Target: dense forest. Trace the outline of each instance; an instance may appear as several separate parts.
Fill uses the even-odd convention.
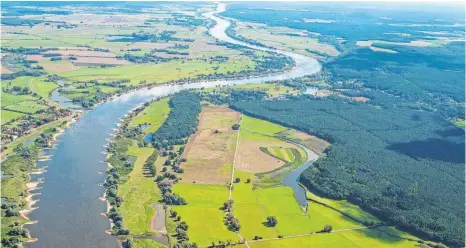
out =
[[[185,144],[187,137],[195,133],[198,122],[198,116],[201,110],[200,101],[199,97],[195,94],[187,91],[178,93],[171,97],[169,103],[171,111],[167,119],[157,131],[152,136],[152,141],[155,148],[167,147],[173,145]]]
[[[464,161],[465,157],[464,130],[448,122],[440,114],[416,110],[408,107],[387,105],[383,107],[353,102],[346,102],[340,99],[307,99],[303,96],[288,100],[231,102],[231,107],[246,114],[271,121],[313,134],[332,143],[331,147],[326,151],[326,155],[303,173],[300,180],[305,186],[318,193],[336,199],[348,199],[392,224],[425,238],[443,242],[456,246],[464,246]]]
[[[325,64],[325,71],[329,73],[329,80],[333,83],[354,81],[362,83],[367,87],[388,92],[394,95],[403,97],[413,102],[419,101],[428,103],[438,109],[444,108],[450,103],[450,99],[460,102],[464,102],[465,60],[464,54],[465,48],[464,42],[452,42],[447,45],[436,47],[413,47],[375,43],[374,46],[397,51],[397,53],[374,52],[367,48],[354,49],[332,61]],[[464,106],[458,106],[458,110],[446,114],[452,116],[459,115],[464,112]]]

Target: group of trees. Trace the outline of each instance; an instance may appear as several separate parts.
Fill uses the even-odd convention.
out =
[[[198,123],[198,116],[201,110],[200,101],[199,97],[195,94],[187,91],[184,91],[171,96],[169,103],[171,111],[167,119],[157,131],[152,136],[152,141],[155,147],[160,148],[175,145],[185,144],[189,136],[195,133]]]
[[[156,174],[156,172],[155,161],[157,160],[158,156],[158,152],[159,151],[155,150],[154,151],[149,157],[146,161],[144,167],[148,168],[147,169],[153,178]]]
[[[335,199],[347,199],[369,211],[386,221],[421,237],[458,246],[464,245],[464,177],[464,130],[455,126],[438,113],[414,110],[406,106],[402,100],[398,99],[399,103],[391,102],[379,106],[378,102],[390,99],[377,95],[377,106],[349,101],[342,98],[328,99],[310,99],[306,97],[296,97],[287,100],[230,102],[231,107],[250,116],[260,118],[303,131],[329,141],[332,145],[326,152],[326,156],[319,159],[301,175],[300,182],[313,191]]]
[[[182,52],[174,50],[166,49],[153,49],[152,52],[160,52],[172,55],[181,55],[186,56],[190,54],[187,52]]]
[[[181,221],[181,216],[179,216],[177,212],[171,209],[170,208],[169,213],[170,213],[169,218],[174,218],[175,220],[173,221],[178,222],[178,223],[175,229],[175,232],[176,242],[173,246],[173,247],[178,248],[197,248],[197,244],[189,242],[189,237],[187,233],[188,227],[187,223],[185,221]]]
[[[27,76],[38,77],[43,75],[46,74],[45,72],[36,70],[21,70],[23,71],[13,72],[15,73],[6,74],[2,73],[1,76],[1,80],[12,80],[18,77],[25,76]]]
[[[145,54],[141,56],[137,55],[129,54],[131,53],[127,53],[122,56],[118,56],[115,58],[119,59],[123,59],[134,63],[150,63],[167,62],[171,60],[172,59],[168,58],[159,57],[155,55],[148,53]]]
[[[464,42],[452,42],[447,45],[436,47],[414,47],[374,43],[376,47],[397,51],[397,53],[374,52],[366,48],[354,49],[335,60],[325,64],[324,69],[329,81],[335,83],[345,83],[346,87],[358,87],[353,82],[361,83],[366,87],[378,90],[382,90],[413,102],[420,102],[430,105],[434,109],[438,109],[443,114],[449,117],[464,117],[464,105],[456,103],[464,101],[465,59],[464,54],[465,46]]]
[[[3,92],[11,94],[20,95],[27,95],[31,93],[30,89],[29,88],[25,86],[26,87],[15,86],[11,87],[7,86],[11,84],[10,83],[9,81],[6,88],[2,88]]]
[[[233,212],[233,207],[234,201],[232,200],[227,200],[229,201],[225,202],[221,208],[226,213],[224,219],[224,223],[230,231],[238,232],[240,230],[241,226],[239,222],[239,219],[235,218]]]

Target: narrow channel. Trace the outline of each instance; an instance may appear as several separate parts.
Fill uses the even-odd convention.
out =
[[[76,247],[119,247],[116,238],[103,232],[110,228],[108,219],[103,214],[106,210],[106,204],[98,198],[104,194],[104,188],[98,185],[104,182],[106,176],[103,172],[108,168],[105,162],[104,146],[116,128],[120,119],[133,108],[155,97],[162,97],[182,90],[225,85],[258,83],[276,80],[289,79],[317,73],[320,69],[320,65],[315,59],[294,53],[269,49],[255,46],[228,37],[225,32],[231,22],[215,15],[225,10],[225,4],[219,4],[216,11],[205,13],[204,16],[217,22],[210,30],[211,35],[220,40],[241,45],[260,50],[272,51],[292,57],[296,61],[296,65],[293,69],[277,75],[237,80],[208,81],[189,84],[155,87],[149,90],[146,89],[126,94],[100,105],[88,112],[68,129],[58,139],[56,143],[56,149],[46,151],[46,155],[52,155],[49,161],[38,162],[38,167],[47,165],[47,172],[41,175],[43,182],[38,190],[32,193],[42,193],[33,198],[40,200],[36,205],[37,209],[29,214],[30,220],[37,220],[36,224],[24,226],[30,230],[32,237],[37,238],[37,242],[25,244],[26,247],[45,247],[49,248]]]

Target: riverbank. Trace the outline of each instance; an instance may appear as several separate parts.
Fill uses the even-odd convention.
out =
[[[67,132],[63,141],[50,160],[51,165],[46,176],[52,178],[55,184],[59,183],[61,187],[53,187],[53,185],[43,189],[42,194],[48,197],[43,199],[37,215],[40,221],[41,229],[35,229],[34,232],[39,239],[38,245],[47,246],[53,246],[57,244],[78,245],[85,244],[90,247],[109,247],[114,244],[114,240],[101,231],[108,228],[108,220],[99,218],[106,208],[105,204],[93,207],[85,208],[75,202],[85,204],[103,196],[102,188],[95,186],[106,179],[98,171],[104,171],[102,163],[94,162],[104,160],[101,149],[105,142],[109,138],[108,134],[114,132],[115,124],[126,113],[135,107],[153,98],[165,96],[186,89],[195,89],[205,87],[214,87],[218,85],[224,85],[258,83],[265,81],[273,81],[285,78],[292,78],[310,74],[320,69],[313,60],[309,58],[309,63],[303,65],[303,61],[286,73],[269,76],[245,79],[209,81],[200,81],[196,83],[170,84],[165,84],[158,87],[146,87],[148,90],[133,90],[108,98],[105,102],[100,104],[78,121],[79,128],[73,128],[72,132]],[[47,218],[51,210],[60,220],[60,225],[55,219]],[[62,201],[70,191],[75,192],[73,199]],[[117,169],[117,162],[109,161],[113,169]],[[121,178],[125,176],[126,171],[122,169]],[[75,220],[78,215],[81,220],[78,224]],[[47,211],[41,210],[43,205],[47,206]],[[73,217],[68,215],[69,211],[74,213]],[[107,200],[112,196],[106,194]],[[58,170],[59,165],[64,170]],[[76,233],[77,228],[82,231]],[[65,168],[61,164],[66,164]],[[59,202],[63,204],[53,204]],[[119,214],[115,213],[115,218]]]
[[[58,136],[64,133],[64,128],[70,127],[68,126],[80,116],[74,115],[49,124],[37,130],[30,135],[26,136],[22,139],[18,139],[15,147],[10,146],[8,156],[2,162],[2,172],[9,176],[2,179],[2,202],[7,210],[4,214],[2,210],[2,227],[7,234],[9,229],[16,227],[9,223],[19,223],[22,234],[19,239],[13,238],[19,236],[10,235],[6,236],[13,242],[20,240],[30,243],[38,241],[31,237],[25,228],[25,225],[37,224],[37,220],[31,220],[29,214],[38,208],[36,205],[40,200],[36,198],[42,193],[36,192],[42,188],[39,185],[43,183],[43,178],[41,175],[47,172],[47,166],[37,168],[37,163],[48,161],[49,156],[42,156],[41,153],[46,149],[52,147],[52,142],[56,141]],[[33,142],[25,147],[21,141],[29,139],[33,139],[37,137],[40,137],[40,142]],[[8,154],[5,151],[2,155]],[[37,178],[32,181],[32,177]]]

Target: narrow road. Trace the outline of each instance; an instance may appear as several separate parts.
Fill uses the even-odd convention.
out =
[[[236,161],[236,157],[237,151],[239,144],[240,136],[241,124],[242,116],[240,112],[240,120],[239,122],[240,128],[238,131],[237,138],[234,155],[232,172],[230,185],[229,190],[229,198],[227,199],[231,200],[232,196],[233,185],[234,181],[234,177]]]

